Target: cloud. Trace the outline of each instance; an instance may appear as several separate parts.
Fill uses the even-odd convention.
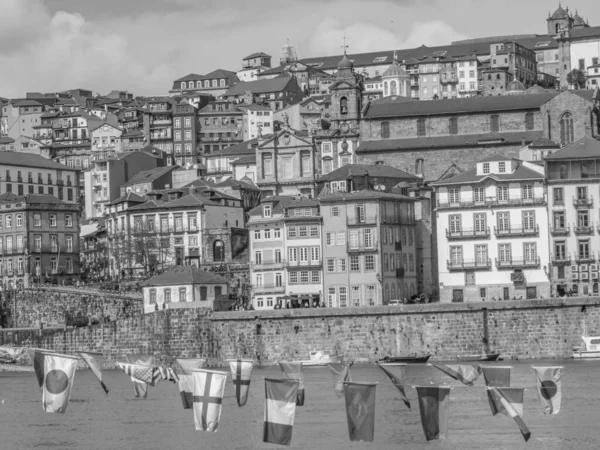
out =
[[[374,24],[358,22],[345,26],[337,19],[327,18],[319,23],[307,43],[308,53],[317,56],[336,54],[341,54],[344,36],[348,45],[348,53],[359,53],[395,49],[406,49],[418,47],[422,45],[430,46],[447,45],[455,40],[466,39],[465,35],[454,30],[451,26],[440,20],[424,22],[414,22],[407,36],[403,38],[396,31]]]
[[[3,0],[0,12],[0,52],[13,52],[21,50],[28,44],[46,34],[50,16],[48,10],[40,0]]]

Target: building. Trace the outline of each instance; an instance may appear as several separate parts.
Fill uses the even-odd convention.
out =
[[[408,298],[418,293],[417,286],[416,234],[415,229],[414,200],[404,195],[384,192],[362,190],[351,192],[337,192],[319,197],[323,222],[322,231],[322,246],[324,299],[327,307],[351,307],[385,305],[391,300]]]
[[[200,130],[195,107],[184,101],[182,101],[175,106],[175,110],[173,114],[174,130],[174,164],[182,167],[191,166],[201,161],[201,156],[197,144],[197,134]]]
[[[216,98],[222,96],[230,87],[239,82],[239,80],[235,72],[221,69],[217,69],[205,75],[191,74],[174,81],[172,88],[169,92],[173,94],[182,93],[188,91],[209,94]]]
[[[493,155],[476,162],[476,168],[432,184],[436,190],[437,206],[436,210],[437,224],[438,261],[440,303],[450,302],[550,298],[548,234],[548,223],[547,200],[544,190],[544,170],[541,166],[498,155]]]
[[[256,80],[260,73],[271,68],[271,56],[262,52],[257,52],[249,55],[243,58],[242,69],[237,72],[236,74],[239,80],[243,82],[252,81]]]
[[[160,97],[148,99],[142,112],[143,116],[143,129],[147,143],[163,151],[168,155],[172,157],[173,153],[173,116],[175,101],[169,98],[163,98]],[[172,158],[168,163],[175,164]]]
[[[256,153],[243,156],[241,156],[235,160],[230,163],[232,170],[232,179],[239,181],[246,180],[256,184],[257,176]]]
[[[121,147],[123,152],[127,152],[138,151],[149,145],[148,141],[142,129],[129,129],[123,132],[121,136]]]
[[[596,203],[600,197],[600,180],[597,175],[600,162],[600,141],[588,136],[580,139],[547,156],[544,161],[548,191],[548,209],[549,213],[551,262],[549,274],[552,282],[552,295],[561,295],[571,293],[585,295],[598,293],[600,254],[600,246],[598,238],[600,231],[600,219]],[[537,221],[542,224],[546,222]]]
[[[152,191],[171,188],[173,184],[172,174],[179,166],[161,166],[138,172],[126,182],[120,185],[120,195],[124,196],[129,192],[133,192],[139,195],[143,196]]]
[[[5,137],[0,137],[0,151],[15,151],[15,140],[7,136],[3,136]]]
[[[47,194],[29,194],[18,196],[6,191],[0,197],[0,243],[2,247],[0,253],[0,270],[3,288],[22,286],[27,287],[34,283],[44,283],[61,284],[79,279],[80,269],[79,242],[79,205],[72,203],[67,203]]]
[[[87,281],[104,280],[108,275],[108,260],[107,231],[104,225],[104,220],[101,219],[96,222],[92,222],[86,225],[81,225],[80,230],[80,249],[81,271],[81,279]]]
[[[199,128],[200,132],[199,137],[199,143],[202,147],[203,156],[211,153],[220,151],[232,145],[244,141],[244,123],[242,110],[238,108],[238,105],[227,101],[220,100],[209,103],[198,111]]]
[[[109,212],[106,218],[108,233],[111,277],[120,279],[137,275],[148,275],[166,270],[174,265],[198,265],[213,261],[228,262],[236,255],[234,250],[241,247],[230,237],[231,251],[226,249],[223,236],[232,236],[232,229],[244,228],[244,214],[240,200],[221,194],[210,198],[197,192],[194,188],[147,193],[145,199],[131,192],[109,204]]]
[[[549,155],[555,152],[560,149],[560,145],[548,139],[544,138],[540,138],[519,150],[519,155],[518,159],[529,162],[536,161],[542,161]]]
[[[212,308],[215,301],[223,297],[228,298],[228,280],[217,274],[206,271],[193,266],[177,266],[162,274],[158,275],[143,283],[144,313],[151,313],[157,310],[185,307]]]
[[[397,96],[410,97],[410,77],[406,71],[401,67],[396,58],[396,54],[394,54],[394,61],[386,71],[382,74],[381,78],[383,86],[383,93],[382,97],[393,96]]]
[[[133,152],[124,152],[112,155],[95,158],[89,171],[84,172],[85,217],[87,220],[104,216],[108,204],[121,196],[120,186],[129,181],[141,171],[151,170],[164,165],[164,154],[159,150],[150,146],[145,149]]]
[[[92,161],[100,159],[104,159],[108,157],[113,156],[122,151],[121,140],[122,130],[116,126],[111,125],[107,123],[97,123],[90,127],[91,141]]]
[[[256,149],[258,145],[258,139],[254,138],[212,153],[205,156],[206,172],[206,179],[218,183],[232,177],[234,170],[232,165],[234,161],[242,157],[250,156],[254,156],[254,161],[256,161]],[[254,173],[257,173],[255,168]],[[251,181],[256,181],[256,177],[255,179]]]
[[[80,194],[79,190],[80,186],[78,170],[65,166],[54,161],[49,160],[38,155],[14,152],[0,152],[0,193],[13,193],[19,196],[23,196],[27,194],[41,194],[52,195],[68,203],[78,203]]]
[[[476,55],[468,55],[462,57],[456,58],[456,70],[458,85],[458,97],[461,98],[477,96],[480,92],[478,77],[480,63]]]
[[[505,41],[503,42],[491,44],[490,49],[490,65],[491,69],[500,69],[505,71],[511,75],[509,81],[517,80],[522,83],[527,88],[531,86],[537,82],[537,60],[535,52],[521,45],[514,41]]]
[[[304,94],[295,77],[289,76],[282,76],[271,79],[263,79],[247,82],[240,82],[232,86],[223,94],[223,98],[229,102],[248,105],[254,103],[267,106],[274,111],[281,109],[293,104],[297,103],[303,99]]]
[[[365,104],[369,101],[378,99],[383,97],[383,84],[381,76],[375,76],[377,77],[368,78],[364,80],[363,103]]]
[[[321,121],[325,114],[323,104],[310,96],[300,102],[280,110],[273,113],[273,122],[278,122],[282,124],[289,123],[290,127],[296,130],[306,132],[310,135],[314,134],[314,131],[319,130],[323,127]],[[263,135],[268,133],[263,130]],[[271,133],[275,131],[273,129]]]
[[[600,86],[600,63],[599,65],[597,57],[595,63],[592,65],[587,67],[587,85],[588,89],[595,89]]]
[[[21,140],[25,137],[32,137],[34,134],[35,127],[41,124],[41,117],[44,112],[44,108],[43,104],[35,100],[25,99],[16,99],[10,101],[2,102],[0,121],[0,137],[9,137],[15,140],[15,144],[16,148],[21,148]]]
[[[407,183],[420,184],[422,181],[420,177],[381,163],[372,165],[353,164],[349,164],[326,174],[317,179],[317,192],[322,193],[324,188],[328,192],[350,192],[362,190],[392,191],[392,188],[403,182]]]
[[[243,129],[243,139],[246,140],[254,139],[263,136],[272,135],[274,132],[274,119],[272,110],[265,106],[257,104],[251,104],[249,105],[240,105],[239,109],[243,111],[243,118],[244,122]]]

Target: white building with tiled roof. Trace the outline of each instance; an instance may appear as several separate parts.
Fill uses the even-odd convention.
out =
[[[550,256],[549,252],[547,200],[544,185],[544,168],[537,165],[498,155],[493,155],[476,163],[476,168],[453,177],[432,183],[436,191],[437,203],[436,213],[437,221],[438,263],[440,290],[440,302],[480,301],[539,298],[550,298],[550,284],[549,280]]]

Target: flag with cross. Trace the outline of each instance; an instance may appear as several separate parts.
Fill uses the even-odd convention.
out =
[[[244,360],[238,359],[236,360],[228,360],[233,383],[235,387],[238,406],[244,406],[247,401],[253,366],[253,360]]]
[[[175,360],[179,382],[178,381],[183,407],[185,409],[191,409],[193,406],[193,384],[194,380],[193,375],[193,370],[202,368],[205,362],[205,359],[198,358],[188,359],[183,359],[179,358]]]
[[[193,371],[194,383],[193,410],[196,430],[216,432],[218,428],[222,406],[222,400],[227,376],[227,372],[205,370],[203,369],[196,369]]]

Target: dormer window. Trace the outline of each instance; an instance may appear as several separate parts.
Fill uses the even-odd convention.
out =
[[[483,174],[489,174],[490,172],[490,164],[488,163],[483,163]]]
[[[499,173],[505,173],[506,171],[506,162],[499,162]]]
[[[272,215],[271,205],[265,205],[263,209],[263,211],[264,217],[271,217]]]

